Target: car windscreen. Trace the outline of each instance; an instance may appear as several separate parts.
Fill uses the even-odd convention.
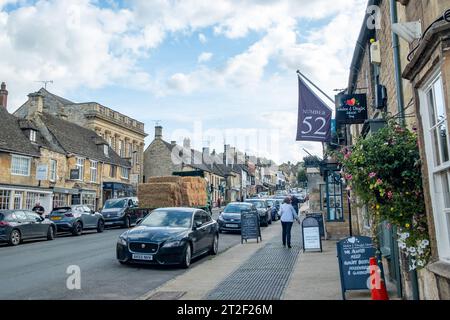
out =
[[[260,209],[261,208],[265,208],[264,202],[262,201],[248,201],[248,203],[250,203],[254,204],[256,208]]]
[[[250,205],[236,204],[229,204],[231,205],[227,205],[223,212],[226,213],[238,213],[243,211],[244,210],[250,210],[251,208],[251,206]]]
[[[192,212],[182,211],[176,211],[156,210],[149,215],[141,222],[140,226],[155,227],[180,228],[191,228]]]
[[[267,202],[269,206],[273,206],[274,202],[273,200],[267,200]]]
[[[104,209],[120,209],[125,207],[127,203],[127,200],[125,199],[109,199],[111,200],[107,200],[104,206]]]

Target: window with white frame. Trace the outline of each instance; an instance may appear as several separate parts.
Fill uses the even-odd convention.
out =
[[[436,236],[439,258],[450,263],[450,167],[449,146],[447,114],[445,103],[444,89],[441,75],[439,74],[432,79],[432,81],[420,91],[421,107],[421,112],[423,119],[423,124],[426,154],[429,174],[431,199],[435,224]]]
[[[107,145],[102,146],[104,147],[104,155],[107,157],[109,157],[109,146]]]
[[[6,210],[10,209],[10,205],[11,191],[9,190],[1,190],[0,188],[0,209],[2,210]]]
[[[96,194],[90,193],[83,193],[82,196],[82,204],[88,206],[90,209],[95,210],[96,210]]]
[[[36,142],[36,131],[34,130],[30,130],[30,141],[32,142]]]
[[[20,156],[16,155],[12,155],[11,174],[14,175],[26,176],[30,176],[31,158],[29,157]]]
[[[15,191],[14,194],[14,198],[13,209],[15,210],[22,209],[23,204],[23,200],[24,192],[20,191]]]
[[[79,171],[79,180],[83,181],[84,179],[84,165],[85,159],[83,158],[76,158],[76,167]]]
[[[129,179],[129,169],[127,168],[121,167],[121,177],[124,179]]]
[[[52,159],[50,161],[50,170],[49,174],[50,178],[50,181],[55,182],[57,178],[57,161]]]
[[[69,197],[67,194],[55,193],[53,197],[53,208],[55,208],[67,206],[69,205]]]
[[[30,210],[38,203],[40,203],[40,199],[46,196],[44,195],[39,193],[31,192],[27,192],[26,194],[25,209]]]
[[[90,172],[91,182],[96,183],[98,179],[97,180],[98,172],[98,162],[96,161],[90,161]]]

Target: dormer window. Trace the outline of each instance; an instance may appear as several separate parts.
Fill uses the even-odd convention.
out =
[[[107,157],[109,157],[109,146],[107,145],[103,145],[104,151],[104,155]]]
[[[29,137],[31,142],[36,142],[36,131],[34,130],[30,130]]]

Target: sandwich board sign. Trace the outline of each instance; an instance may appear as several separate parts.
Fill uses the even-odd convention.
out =
[[[320,233],[321,237],[325,237],[325,234],[324,221],[322,213],[309,213],[305,215],[308,217],[313,217],[317,219],[319,223],[319,225]]]
[[[308,250],[309,251],[318,251],[322,252],[322,241],[320,231],[320,227],[318,219],[314,217],[308,217],[303,220],[302,225],[302,229],[303,249],[304,251]]]
[[[260,224],[259,221],[259,214],[256,214],[249,211],[243,211],[241,214],[241,242],[242,244],[245,239],[246,243],[248,239],[256,239],[259,244],[259,240],[261,240],[262,241]]]
[[[358,236],[360,237],[351,237],[344,239],[337,243],[337,252],[340,272],[342,293],[343,298],[345,301],[345,292],[351,290],[367,290],[371,287],[369,286],[370,276],[370,258],[375,256],[376,252],[376,248],[374,246],[370,237]]]

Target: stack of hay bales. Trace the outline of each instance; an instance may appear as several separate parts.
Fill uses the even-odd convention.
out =
[[[197,177],[189,177],[168,176],[164,177],[156,177],[150,178],[148,183],[140,184],[138,188],[138,195],[140,206],[146,208],[175,207],[202,207],[207,205],[208,196],[206,190],[206,182],[203,178]]]
[[[182,193],[183,205],[191,207],[203,207],[207,205],[206,183],[204,179],[200,177],[182,177],[182,187],[181,189]]]

